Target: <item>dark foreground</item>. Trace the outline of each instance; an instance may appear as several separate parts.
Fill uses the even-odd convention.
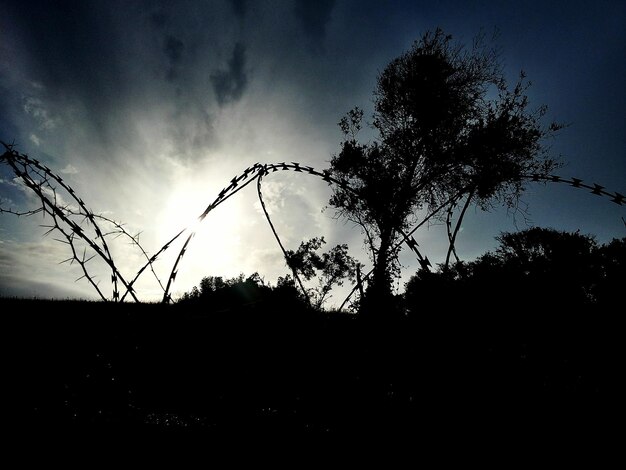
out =
[[[421,317],[382,324],[363,321],[347,315],[307,312],[292,305],[276,306],[270,314],[266,306],[247,306],[236,311],[213,313],[203,307],[5,300],[1,300],[5,371],[4,386],[12,396],[4,405],[15,425],[25,429],[101,429],[194,431],[224,435],[238,434],[426,434],[432,436],[522,433],[591,432],[614,426],[623,354],[617,319],[608,312],[571,312],[548,315],[539,311],[522,314],[506,311],[459,314],[428,308]]]

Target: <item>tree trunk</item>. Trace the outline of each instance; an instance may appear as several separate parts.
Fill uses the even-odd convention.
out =
[[[372,277],[365,294],[364,302],[362,306],[362,313],[368,316],[380,318],[388,312],[393,298],[391,287],[390,258],[390,252],[393,237],[391,230],[381,231],[381,240],[378,252],[375,261]]]

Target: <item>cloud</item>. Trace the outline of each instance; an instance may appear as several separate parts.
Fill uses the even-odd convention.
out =
[[[203,150],[207,150],[215,145],[216,141],[213,122],[214,118],[210,113],[197,104],[191,103],[181,103],[169,118],[168,130],[175,147],[176,158],[180,160],[192,161],[201,156]]]
[[[170,18],[163,10],[158,10],[149,15],[150,22],[158,29],[163,29],[169,22]]]
[[[166,55],[169,59],[172,64],[177,64],[180,62],[184,49],[184,43],[179,39],[169,34],[166,38],[164,46],[164,51]]]
[[[71,175],[79,173],[78,172],[78,171],[73,165],[69,164],[67,164],[64,168],[60,170],[60,173],[65,174]]]
[[[167,35],[164,42],[163,50],[169,61],[169,68],[166,76],[169,81],[171,81],[177,78],[177,67],[180,63],[182,59],[185,48],[184,42],[172,35]]]
[[[77,266],[60,265],[59,261],[68,257],[67,248],[63,245],[50,239],[41,239],[36,242],[18,242],[7,240],[0,244],[0,295],[6,296],[49,298],[53,297],[94,298],[93,294],[84,282],[74,282],[80,275],[80,271]]]
[[[7,297],[49,299],[49,298],[58,299],[93,299],[93,295],[89,295],[79,288],[70,283],[64,284],[53,284],[48,280],[38,281],[26,276],[24,277],[14,276],[10,274],[0,274],[0,296]]]
[[[51,130],[57,126],[57,119],[53,118],[47,107],[46,107],[41,99],[31,96],[24,99],[23,109],[26,114],[31,116],[38,122],[40,129]],[[31,136],[31,140],[38,145],[38,140],[33,140]]]
[[[239,20],[243,20],[246,14],[247,10],[247,0],[231,0],[230,2],[233,9],[233,11],[235,15]]]
[[[323,43],[326,32],[326,27],[331,18],[332,11],[335,4],[335,0],[321,0],[314,2],[307,0],[296,0],[294,7],[294,13],[304,31],[308,37],[310,42],[310,46],[314,51],[319,51],[323,50]]]
[[[30,141],[31,141],[37,146],[39,146],[41,142],[40,138],[35,134],[33,133],[31,133],[29,137]]]
[[[246,70],[246,56],[245,58],[246,48],[241,42],[236,42],[233,53],[228,63],[228,69],[218,71],[211,75],[210,78],[219,105],[222,106],[239,100],[246,88],[248,81]]]

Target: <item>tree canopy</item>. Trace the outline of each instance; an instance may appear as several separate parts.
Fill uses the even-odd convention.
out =
[[[366,295],[370,303],[379,304],[389,298],[393,276],[398,269],[396,243],[400,236],[416,222],[424,210],[435,212],[446,206],[452,207],[463,199],[486,209],[499,202],[514,207],[523,191],[526,178],[531,174],[547,175],[559,164],[548,155],[545,139],[560,127],[554,123],[544,127],[541,122],[547,108],[530,109],[526,91],[529,84],[522,73],[513,87],[508,85],[496,50],[480,35],[469,48],[453,42],[452,37],[439,29],[423,35],[411,49],[390,62],[379,75],[374,93],[374,111],[370,125],[375,134],[373,140],[363,143],[357,137],[364,124],[362,110],[354,108],[338,123],[344,136],[339,152],[330,160],[333,177],[353,188],[356,193],[336,185],[330,202],[339,217],[345,217],[362,228],[374,267]]]
[[[296,251],[287,250],[287,263],[293,272],[298,272],[307,282],[316,276],[318,280],[316,287],[307,288],[307,296],[313,307],[320,309],[331,296],[331,290],[336,286],[342,286],[345,279],[354,280],[359,265],[348,253],[348,244],[337,245],[327,252],[318,255],[317,251],[326,243],[324,237],[317,237],[302,242]],[[286,282],[284,277],[281,282]]]
[[[598,305],[612,309],[621,302],[620,296],[626,274],[626,237],[599,246],[594,237],[576,232],[572,233],[536,227],[518,232],[501,234],[497,239],[499,243],[495,250],[486,253],[471,262],[457,262],[448,269],[442,267],[436,272],[419,271],[407,284],[404,296],[409,314],[417,313],[424,304],[423,291],[427,291],[436,299],[446,298],[446,293],[454,291],[455,303],[462,305],[472,301],[484,308],[492,306],[502,309],[514,305],[529,312],[538,307],[545,313],[547,308],[564,309],[580,309],[585,306]]]

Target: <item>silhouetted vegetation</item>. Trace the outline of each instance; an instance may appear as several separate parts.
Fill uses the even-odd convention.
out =
[[[30,430],[89,428],[188,430],[224,435],[308,434],[363,435],[472,433],[478,421],[491,438],[518,433],[584,432],[602,425],[616,404],[619,363],[623,351],[616,305],[620,305],[626,266],[626,238],[600,246],[590,236],[532,228],[519,233],[501,234],[499,247],[471,262],[458,263],[434,273],[421,271],[407,284],[404,302],[408,314],[383,323],[369,321],[369,317],[312,309],[287,276],[271,287],[256,274],[229,279],[207,277],[174,305],[0,299],[11,367],[4,380],[14,394],[9,411],[16,421]]]
[[[202,279],[198,287],[194,287],[190,292],[184,294],[179,300],[179,304],[201,304],[209,306],[212,311],[225,311],[247,306],[259,304],[267,306],[279,300],[284,302],[288,301],[300,304],[303,308],[306,304],[290,277],[281,278],[275,287],[265,283],[257,272],[252,275],[247,277],[242,274],[234,278],[224,280],[221,276],[209,276]]]
[[[420,209],[427,208],[432,212],[442,205],[452,207],[464,197],[466,206],[472,203],[484,209],[501,202],[513,208],[524,188],[524,180],[530,174],[548,175],[558,164],[548,156],[543,141],[561,126],[554,123],[544,128],[540,122],[546,108],[530,110],[525,92],[528,86],[523,73],[512,89],[508,87],[497,55],[479,36],[470,48],[453,43],[452,37],[438,29],[424,35],[409,51],[391,61],[379,76],[374,94],[375,109],[371,126],[376,135],[373,141],[362,144],[357,138],[362,127],[363,112],[356,107],[339,122],[344,138],[340,152],[330,160],[332,174],[351,189],[336,185],[330,204],[337,209],[337,213],[362,227],[374,267],[366,294],[376,311],[390,302],[392,278],[398,271],[396,243],[401,235],[416,223]],[[449,241],[453,249],[454,237]]]
[[[290,268],[301,275],[307,282],[316,277],[318,282],[316,286],[308,289],[308,296],[313,307],[320,309],[328,299],[332,290],[336,286],[342,286],[346,279],[354,281],[357,275],[357,271],[363,267],[349,255],[347,244],[336,245],[331,250],[320,255],[316,252],[325,244],[324,237],[318,237],[302,242],[296,251],[287,250],[287,263]]]
[[[617,239],[600,246],[592,236],[541,228],[532,228],[520,232],[504,233],[498,238],[499,244],[495,251],[489,252],[470,262],[459,261],[449,268],[442,264],[437,272],[420,271],[407,283],[405,295],[407,311],[412,315],[420,315],[428,301],[423,298],[426,291],[431,299],[446,298],[446,293],[454,293],[447,301],[450,308],[464,308],[469,299],[479,294],[482,298],[482,304],[505,311],[511,308],[525,309],[529,315],[537,314],[536,309],[544,316],[581,309],[594,305],[610,308],[623,304],[622,290],[626,281],[626,238]]]

